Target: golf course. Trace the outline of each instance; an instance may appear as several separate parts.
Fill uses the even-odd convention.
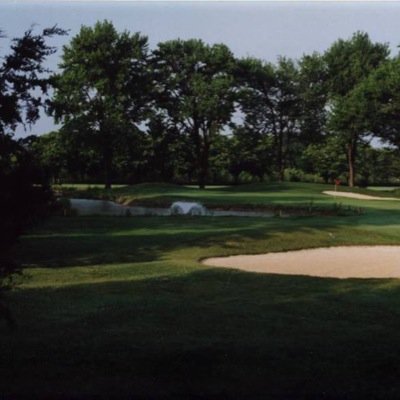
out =
[[[185,398],[342,399],[395,399],[400,397],[399,365],[400,279],[343,279],[251,272],[205,265],[202,260],[213,257],[345,246],[400,246],[400,197],[398,191],[354,190],[362,194],[394,198],[386,201],[356,199],[322,194],[333,186],[292,182],[210,187],[203,190],[178,185],[150,184],[119,186],[110,190],[76,185],[59,189],[72,197],[113,199],[125,204],[169,204],[174,200],[197,201],[208,207],[275,210],[271,218],[167,216],[53,216],[42,221],[20,238],[16,253],[17,260],[23,267],[14,287],[4,295],[16,321],[15,329],[0,329],[0,393],[7,398],[31,397],[40,398]]]
[[[0,0],[0,188],[0,400],[38,399],[43,400],[165,400],[400,400],[400,2],[309,1],[220,1]]]

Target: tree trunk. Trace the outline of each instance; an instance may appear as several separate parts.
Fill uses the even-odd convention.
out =
[[[198,187],[204,190],[208,174],[208,169],[209,149],[210,145],[209,140],[210,131],[204,125],[201,129],[200,122],[195,118],[193,118],[194,122],[193,134],[196,146],[197,158]]]
[[[283,146],[284,146],[284,136],[283,138],[284,133],[282,119],[281,117],[279,122],[278,141],[278,167],[279,181],[282,182],[285,180],[285,158]]]
[[[356,149],[356,143],[354,139],[348,143],[347,149],[348,169],[349,167],[348,173],[349,171],[348,180],[348,186],[350,187],[354,187],[355,179],[355,169]]]
[[[199,175],[198,184],[200,189],[204,189],[208,175],[208,170],[209,152],[209,148],[210,146],[206,137],[204,137],[204,142],[201,150],[199,166]]]
[[[278,136],[278,167],[279,181],[282,182],[284,181],[284,170],[285,166],[284,163],[283,144],[283,133],[281,128],[280,128]]]
[[[112,155],[111,144],[110,142],[108,147],[106,143],[106,145],[104,149],[104,155],[103,153],[104,159],[104,188],[107,189],[111,189],[111,180],[112,160]]]

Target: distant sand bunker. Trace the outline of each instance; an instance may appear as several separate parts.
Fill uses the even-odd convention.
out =
[[[364,200],[380,200],[387,201],[400,200],[400,198],[388,197],[382,197],[367,195],[357,193],[345,192],[325,191],[323,191],[323,194],[325,194],[333,196],[350,198]]]
[[[343,278],[400,278],[400,246],[353,246],[349,247],[336,247],[312,249],[256,255],[244,255],[203,259],[203,264],[211,266],[233,268],[251,272],[296,275],[304,275],[320,277]]]

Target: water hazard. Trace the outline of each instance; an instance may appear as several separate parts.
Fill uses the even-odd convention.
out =
[[[180,207],[178,209],[175,202],[171,207],[165,208],[144,207],[136,206],[126,206],[107,200],[79,199],[70,199],[70,206],[77,214],[82,216],[89,215],[120,216],[162,216],[181,215],[204,216],[221,217],[225,216],[248,217],[274,217],[274,213],[266,211],[246,211],[224,210],[210,210],[198,203],[186,202],[179,202]]]

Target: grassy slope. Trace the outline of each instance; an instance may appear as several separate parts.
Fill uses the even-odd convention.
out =
[[[262,252],[344,244],[400,244],[400,204],[396,202],[370,202],[342,199],[342,203],[366,207],[364,215],[349,217],[268,219],[238,218],[180,218],[169,217],[115,218],[99,217],[51,219],[24,237],[18,250],[20,260],[29,265],[18,288],[7,296],[20,324],[18,331],[10,333],[0,324],[0,394],[68,395],[110,395],[176,396],[183,395],[279,398],[400,398],[399,372],[400,280],[342,280],[255,274],[226,269],[215,269],[199,265],[198,259],[212,255]],[[290,184],[281,186],[254,186],[228,191],[222,188],[200,192],[194,189],[146,186],[123,189],[133,196],[194,198],[206,202],[225,201],[255,204],[316,202],[331,203],[335,200],[320,194],[321,185]]]

